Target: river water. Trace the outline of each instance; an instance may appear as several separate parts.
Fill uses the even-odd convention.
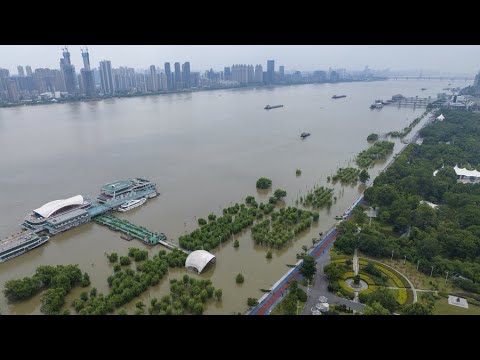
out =
[[[254,183],[262,176],[272,179],[273,189],[280,188],[287,190],[286,204],[291,205],[315,185],[327,185],[327,176],[333,175],[338,167],[353,165],[355,154],[368,147],[366,135],[401,129],[422,113],[423,109],[388,107],[376,111],[368,108],[375,99],[388,99],[399,92],[405,96],[434,96],[448,85],[448,80],[392,80],[388,81],[305,85],[268,88],[238,89],[107,100],[94,102],[0,109],[0,239],[17,231],[25,214],[49,201],[81,194],[94,198],[104,183],[140,176],[154,181],[161,195],[140,207],[118,216],[156,232],[163,232],[176,243],[179,235],[197,228],[196,217],[206,217],[211,211],[220,216],[222,208],[244,200],[247,195],[255,195],[258,201],[268,202],[269,194],[258,194]],[[255,245],[248,230],[239,236],[240,247],[235,250],[230,240],[213,251],[218,261],[199,276],[211,279],[215,286],[223,289],[223,301],[209,303],[205,314],[228,314],[245,311],[247,297],[262,297],[261,288],[270,288],[288,269],[287,264],[294,264],[303,244],[312,245],[311,239],[335,224],[334,216],[342,214],[363,191],[363,185],[333,187],[337,202],[329,209],[322,209],[318,224],[284,249],[274,251],[272,260],[265,259],[266,249]],[[101,292],[108,293],[107,277],[113,272],[104,253],[117,252],[125,255],[129,247],[145,247],[140,241],[124,241],[119,234],[97,224],[90,223],[49,239],[47,244],[0,265],[0,289],[8,279],[31,276],[40,264],[77,264],[91,276],[92,284]],[[0,297],[0,313],[5,314],[40,314],[40,295],[21,303],[9,304],[1,292]],[[139,298],[146,303],[154,296],[159,297],[168,293],[168,279],[183,276],[185,269],[175,269],[156,286],[148,290]],[[76,288],[67,298],[68,305],[83,289]],[[235,284],[235,277],[241,271],[246,281],[241,285]],[[262,109],[267,105],[284,104],[283,108],[266,111]],[[388,160],[368,171],[374,177]],[[312,133],[304,141],[298,137],[303,131]],[[332,100],[333,94],[346,94],[346,98]],[[452,86],[467,86],[464,81],[455,81]],[[396,140],[395,153],[404,145]],[[294,174],[297,168],[303,170],[300,178]],[[132,313],[134,302],[125,307]],[[152,249],[151,253],[161,250],[159,246]]]

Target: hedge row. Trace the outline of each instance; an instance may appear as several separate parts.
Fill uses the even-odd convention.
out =
[[[408,304],[412,304],[414,299],[413,292],[413,290],[409,289],[407,289],[407,296],[406,303]]]
[[[404,305],[406,302],[408,298],[407,291],[407,289],[401,288],[403,289],[399,289],[399,291],[397,301],[398,301],[400,305]]]
[[[331,256],[331,260],[333,260],[331,261],[340,259],[347,260],[353,260],[353,257],[352,256],[344,255],[337,255],[335,256]]]
[[[361,263],[366,265],[366,263],[370,262],[374,263],[376,268],[381,271],[386,275],[389,276],[396,285],[398,287],[410,288],[410,285],[406,279],[394,269],[388,268],[374,260],[362,260],[364,259],[358,261]]]

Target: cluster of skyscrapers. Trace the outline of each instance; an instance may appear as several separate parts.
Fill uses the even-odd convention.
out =
[[[39,68],[32,72],[32,67],[17,66],[18,75],[10,75],[8,70],[0,68],[0,102],[8,102],[12,103],[32,101],[36,99],[54,99],[78,97],[90,98],[126,94],[137,94],[176,91],[182,91],[190,89],[231,87],[236,86],[281,84],[336,81],[347,79],[345,70],[314,71],[313,73],[302,74],[299,70],[290,74],[285,74],[284,66],[280,66],[278,71],[275,70],[275,60],[267,60],[266,69],[260,64],[255,65],[235,64],[220,71],[209,70],[203,73],[191,71],[190,62],[181,63],[175,62],[172,69],[170,62],[165,62],[163,68],[153,65],[145,70],[137,70],[127,67],[112,68],[111,61],[107,60],[100,61],[98,68],[91,68],[88,48],[80,48],[84,67],[77,74],[67,47],[63,47],[60,62],[60,69]]]

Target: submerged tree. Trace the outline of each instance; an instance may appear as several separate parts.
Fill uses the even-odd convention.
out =
[[[256,187],[260,189],[267,189],[271,187],[272,185],[272,180],[271,180],[267,178],[262,177],[257,180]]]

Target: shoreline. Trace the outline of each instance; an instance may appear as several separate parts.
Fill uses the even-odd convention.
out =
[[[258,85],[260,84],[241,86],[229,86],[225,87],[203,88],[188,89],[173,91],[166,91],[146,93],[120,94],[109,96],[98,97],[89,99],[85,98],[71,99],[63,100],[51,99],[47,101],[22,103],[0,104],[0,109],[7,108],[13,108],[27,106],[32,106],[49,105],[86,102],[84,103],[96,102],[116,98],[132,98],[148,96],[156,96],[172,94],[185,94],[198,92],[222,90],[237,89],[269,88],[291,86],[318,84],[336,84],[356,82],[372,82],[389,80],[382,78],[367,80],[353,80],[333,82],[316,82],[294,83],[267,85]]]
[[[304,260],[299,260],[292,269],[282,275],[278,281],[269,289],[270,291],[261,297],[258,301],[258,305],[253,308],[248,309],[244,311],[243,315],[270,315],[271,312],[283,298],[280,294],[286,293],[290,282],[294,280],[298,280],[302,277],[299,271]],[[316,262],[335,241],[337,234],[337,226],[340,222],[337,221],[327,230],[325,235],[318,244],[308,251],[308,255],[314,256]],[[354,208],[363,201],[365,190],[373,186],[375,179],[372,180],[365,189],[349,208],[345,210],[344,215],[348,221]],[[391,159],[379,173],[375,178],[387,170],[396,160],[403,151],[408,148],[411,143],[404,146],[399,152],[393,155]],[[418,136],[419,131],[434,120],[434,115],[433,111],[428,111],[424,117],[428,117],[426,121],[415,133],[412,138]]]

